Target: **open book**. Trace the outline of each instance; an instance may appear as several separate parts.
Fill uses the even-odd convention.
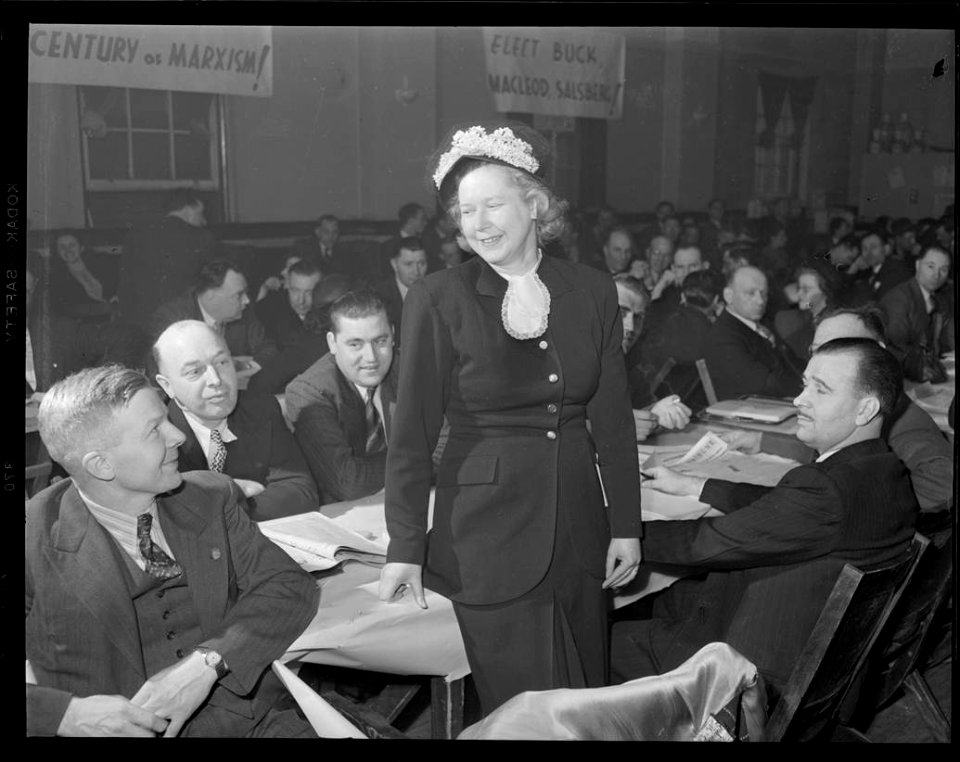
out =
[[[345,527],[317,511],[259,522],[260,531],[284,550],[307,571],[330,569],[345,560],[356,560],[369,565],[382,566],[385,562],[387,548],[384,544]]]
[[[796,414],[796,407],[788,401],[751,396],[735,400],[726,400],[707,407],[705,412],[710,415],[726,419],[754,421],[774,424],[779,423]]]

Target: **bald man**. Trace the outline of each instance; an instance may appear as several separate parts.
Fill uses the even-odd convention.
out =
[[[758,395],[778,397],[792,397],[800,393],[802,364],[763,321],[768,297],[767,277],[758,268],[747,266],[735,270],[729,277],[723,295],[726,307],[709,333],[704,356],[718,399],[731,399],[744,395]]]
[[[180,471],[201,470],[219,471],[233,478],[247,499],[248,514],[257,521],[316,510],[319,505],[319,494],[302,454],[284,420],[277,399],[271,395],[250,391],[238,392],[236,373],[231,356],[222,337],[203,322],[190,320],[174,323],[161,333],[153,347],[153,356],[158,369],[156,381],[171,399],[168,408],[170,421],[187,436],[179,451]]]

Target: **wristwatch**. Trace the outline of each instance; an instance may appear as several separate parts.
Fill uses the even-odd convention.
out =
[[[216,673],[217,680],[221,679],[228,674],[230,670],[226,663],[218,652],[207,647],[198,646],[194,650],[202,654],[206,665],[214,669]]]

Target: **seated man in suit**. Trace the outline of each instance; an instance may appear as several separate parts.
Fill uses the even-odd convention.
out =
[[[298,260],[286,269],[283,288],[268,295],[255,305],[256,312],[268,335],[281,350],[298,343],[303,339],[304,327],[304,320],[313,303],[314,290],[320,281],[322,276],[319,268],[313,260]]]
[[[143,374],[116,365],[86,369],[52,386],[39,409],[39,432],[51,455],[71,476],[38,493],[26,506],[26,586],[27,734],[73,736],[315,736],[293,705],[269,667],[301,633],[317,611],[318,595],[314,581],[260,532],[243,511],[241,493],[230,480],[214,473],[179,473],[176,450],[185,437],[169,420],[159,395]]]
[[[161,305],[154,314],[151,323],[151,337],[155,340],[169,325],[182,320],[195,320],[204,322],[223,337],[231,355],[235,357],[250,356],[262,366],[273,358],[278,352],[277,346],[268,336],[254,310],[248,310],[247,282],[245,276],[236,265],[226,260],[218,259],[203,264],[195,278],[193,287],[186,293]]]
[[[874,229],[867,232],[861,240],[861,256],[867,268],[860,293],[861,302],[880,300],[893,288],[912,277],[913,269],[903,258],[892,255],[892,245],[888,235],[882,230]]]
[[[792,469],[774,488],[682,475],[661,466],[654,467],[647,486],[672,494],[695,497],[722,512],[723,516],[686,521],[655,521],[644,523],[644,561],[673,565],[700,573],[698,577],[680,580],[653,601],[651,619],[619,622],[613,628],[612,671],[619,681],[665,672],[678,666],[709,641],[724,641],[752,660],[775,695],[783,689],[844,563],[862,566],[903,560],[909,550],[918,511],[906,470],[880,437],[884,420],[890,415],[903,381],[896,358],[870,339],[837,339],[820,346],[806,367],[803,392],[794,400],[799,409],[797,438],[820,454],[815,462]]]
[[[393,328],[395,336],[399,341],[403,303],[409,287],[427,274],[427,259],[421,240],[415,236],[401,239],[390,261],[392,275],[378,284],[375,288],[385,303],[389,320]]]
[[[954,462],[952,447],[929,414],[918,406],[901,390],[890,416],[885,419],[881,435],[892,450],[907,468],[920,511],[916,528],[938,544],[945,542],[949,534],[953,504]],[[818,323],[810,349],[814,351],[822,345],[837,338],[867,338],[886,346],[882,314],[877,306],[867,305],[857,308],[839,308],[826,312]],[[719,434],[731,446],[747,452],[765,452],[805,462],[813,461],[817,454],[795,439],[788,440],[781,435],[744,431],[732,431]]]
[[[651,292],[651,300],[650,313],[648,317],[650,331],[659,331],[669,315],[679,307],[681,302],[682,285],[687,275],[701,270],[709,266],[704,263],[700,249],[694,246],[680,246],[673,254],[671,267],[664,271]]]
[[[705,349],[705,357],[709,373],[718,398],[722,400],[751,394],[780,397],[795,395],[800,389],[799,362],[767,326],[761,322],[766,309],[768,292],[766,276],[756,267],[746,266],[735,270],[729,277],[723,292],[726,307],[711,329]]]
[[[879,303],[885,315],[890,348],[903,365],[905,377],[911,381],[940,383],[946,380],[946,372],[940,360],[942,354],[954,349],[954,324],[953,305],[949,289],[943,288],[949,278],[951,259],[947,252],[937,246],[927,248],[916,261],[914,277],[892,288]]]
[[[291,249],[291,255],[300,259],[316,261],[324,277],[337,273],[354,274],[357,269],[350,260],[347,253],[337,245],[340,233],[338,218],[331,214],[324,214],[315,223],[312,235],[295,241]]]
[[[330,328],[326,336],[330,351],[286,386],[287,415],[326,503],[358,498],[377,492],[384,487],[386,451],[396,387],[396,372],[390,373],[393,366],[393,333],[383,301],[372,291],[358,291],[345,294],[330,307]]]
[[[320,499],[301,452],[284,420],[277,400],[272,395],[250,391],[238,392],[236,372],[229,351],[220,335],[200,321],[181,321],[166,328],[152,348],[158,370],[157,382],[171,399],[168,407],[170,421],[187,435],[178,455],[181,470],[209,470],[221,472],[233,478],[247,499],[248,514],[257,521],[316,510]]]

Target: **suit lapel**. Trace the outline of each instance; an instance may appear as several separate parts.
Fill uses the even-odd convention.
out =
[[[68,586],[99,622],[106,637],[127,660],[141,679],[146,679],[138,626],[130,593],[124,581],[126,572],[116,554],[124,550],[116,548],[114,541],[87,509],[75,487],[71,485],[61,498],[58,528],[47,551],[50,562],[62,579],[70,581]]]
[[[180,430],[185,436],[185,442],[179,447],[178,463],[180,472],[198,470],[208,470],[206,456],[201,447],[192,428],[187,421],[181,407],[172,399],[168,405],[168,415],[170,422]]]
[[[184,489],[157,498],[159,519],[166,539],[176,559],[186,571],[191,595],[193,599],[205,633],[212,632],[217,621],[221,621],[228,596],[228,576],[229,550],[225,536],[220,530],[219,523],[210,521],[198,508],[191,505],[182,498]]]
[[[343,374],[334,363],[334,370],[340,394],[345,428],[350,438],[354,440],[350,444],[356,451],[361,453],[365,451],[366,435],[365,401],[361,399],[359,392],[356,388]]]

